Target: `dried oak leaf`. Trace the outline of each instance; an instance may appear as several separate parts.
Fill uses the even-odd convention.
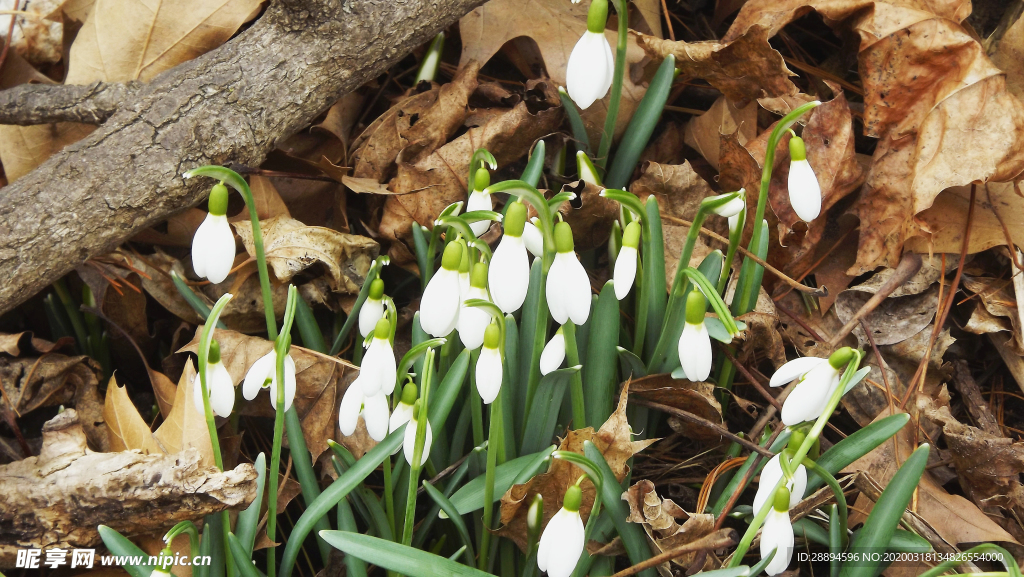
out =
[[[1021,320],[1018,312],[1016,298],[1007,288],[1004,281],[992,278],[981,278],[964,275],[961,281],[964,288],[977,296],[980,303],[975,309],[964,329],[977,334],[984,334],[1005,331],[1011,332],[1011,337],[1007,343],[1020,355],[1024,355],[1024,347],[1021,342]]]
[[[209,429],[204,414],[197,410],[194,400],[194,387],[202,385],[197,380],[196,368],[190,360],[186,364],[176,388],[172,407],[161,426],[151,435],[166,454],[174,454],[187,449],[193,449],[199,454],[199,462],[205,466],[215,466],[215,461]]]
[[[110,441],[110,451],[115,452],[129,450],[139,450],[146,454],[163,454],[148,425],[143,419],[129,397],[125,388],[117,384],[115,377],[111,377],[108,384],[103,414],[106,422]]]
[[[287,216],[278,216],[260,222],[267,262],[275,277],[282,283],[288,282],[297,274],[319,262],[327,267],[331,290],[353,294],[358,292],[373,260],[379,252],[379,244],[366,237],[342,233],[328,228],[308,226]],[[256,253],[253,242],[251,222],[245,220],[234,223],[235,229],[250,256],[254,258]]]
[[[563,500],[565,491],[583,475],[582,470],[567,461],[555,459],[546,473],[535,476],[525,483],[512,486],[501,499],[500,510],[502,525],[495,533],[511,539],[524,551],[527,544],[527,512],[535,494],[542,495],[544,502],[544,526],[557,513]],[[617,409],[596,433],[591,427],[578,430],[570,430],[560,444],[559,450],[584,454],[584,442],[589,441],[600,451],[618,480],[623,479],[627,471],[627,462],[631,457],[657,440],[631,441],[633,433],[627,421],[626,412],[629,384],[622,388]],[[582,482],[583,496],[580,512],[585,524],[593,504],[596,490],[588,478]]]
[[[752,102],[740,107],[724,96],[718,98],[708,111],[701,115],[691,118],[685,126],[684,139],[685,143],[700,153],[714,169],[719,170],[719,162],[721,150],[721,135],[734,134],[739,144],[743,145],[757,136],[757,104]]]
[[[632,380],[630,384],[631,393],[635,396],[657,403],[673,407],[702,418],[720,426],[723,422],[721,406],[714,394],[715,385],[705,382],[693,382],[682,379],[673,379],[670,374],[656,374]],[[714,431],[673,417],[670,421],[674,429],[692,438],[703,441],[716,442],[722,437]]]
[[[555,87],[547,82],[530,82],[528,86],[527,99],[511,109],[493,117],[483,125],[470,128],[467,132],[413,163],[406,162],[407,157],[419,157],[413,145],[405,148],[399,157],[397,174],[388,187],[395,195],[387,197],[379,229],[383,237],[392,240],[406,240],[411,247],[411,228],[413,221],[430,227],[440,212],[451,203],[466,200],[467,191],[465,179],[468,175],[469,163],[476,149],[485,148],[493,154],[500,166],[504,166],[526,155],[536,140],[558,130],[562,120],[562,112]],[[411,259],[411,253],[398,253],[395,249],[399,244],[393,242],[391,255],[401,263]]]
[[[858,261],[849,273],[862,274],[884,263],[895,267],[906,239],[913,233],[914,215],[930,207],[942,190],[976,181],[990,182],[1007,181],[1024,171],[1024,104],[1008,91],[1004,73],[991,62],[980,43],[959,24],[970,12],[970,3],[962,0],[900,3],[865,0],[786,1],[758,0],[746,3],[724,40],[734,39],[755,25],[768,26],[773,34],[800,15],[815,9],[832,27],[847,19],[860,37],[859,69],[865,92],[864,134],[880,138],[856,211],[861,220]]]
[[[628,503],[630,511],[626,521],[642,525],[656,553],[660,553],[698,540],[714,531],[715,520],[713,515],[688,513],[670,499],[663,500],[656,494],[654,483],[645,479],[634,484],[623,495],[623,499]],[[672,559],[672,563],[682,567],[688,567],[695,559],[697,552],[692,552]],[[658,565],[658,571],[664,577],[671,577],[672,573],[667,565]],[[679,523],[676,519],[683,519],[683,524]]]
[[[296,392],[293,404],[300,418],[304,435],[314,462],[327,447],[327,438],[342,438],[336,431],[338,418],[337,411],[344,392],[358,374],[358,368],[345,361],[293,345],[290,353],[296,365]],[[214,334],[220,345],[222,361],[237,385],[242,381],[253,363],[273,349],[273,343],[263,338],[253,337],[236,332],[217,329]],[[268,391],[263,391],[252,401],[247,401],[235,408],[244,415],[273,417],[275,411],[271,408]],[[202,327],[198,327],[193,340],[177,352],[196,353]]]
[[[13,357],[17,357],[23,354],[30,354],[34,353],[45,354],[59,350],[72,343],[73,341],[66,337],[58,340],[55,344],[44,339],[37,337],[30,331],[24,331],[24,332],[13,334],[0,333],[0,353],[5,353]]]
[[[758,98],[797,95],[798,89],[788,77],[795,76],[787,67],[781,54],[770,46],[768,30],[762,26],[754,25],[728,42],[706,41],[688,43],[680,41],[665,40],[637,33],[637,43],[652,57],[662,59],[671,54],[675,56],[678,69],[683,80],[698,78],[703,79],[723,93],[730,100],[737,103],[745,103]]]
[[[873,334],[872,338],[876,345],[892,345],[903,341],[917,334],[932,322],[938,304],[939,288],[937,284],[920,294],[887,298],[876,308],[864,317]],[[859,285],[842,292],[837,298],[834,309],[844,325],[877,292]],[[861,326],[857,326],[852,332],[858,339],[861,347],[870,347],[870,343]]]
[[[976,186],[974,212],[971,222],[971,232],[967,248],[968,254],[978,253],[996,246],[1024,245],[1024,204],[1020,182],[991,182]],[[964,233],[970,206],[971,185],[948,188],[940,193],[930,207],[916,215],[904,247],[922,253],[959,253],[964,240]]]

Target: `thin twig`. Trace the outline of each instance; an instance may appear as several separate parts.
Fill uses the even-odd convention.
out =
[[[721,529],[698,540],[668,550],[619,572],[611,577],[627,577],[649,568],[659,565],[686,554],[698,551],[720,549],[734,546],[738,541],[738,534],[733,528]]]
[[[903,256],[893,275],[883,283],[878,290],[829,341],[829,345],[836,346],[859,324],[860,320],[872,312],[893,292],[913,277],[920,269],[922,262],[920,255],[912,252],[907,252]]]
[[[759,452],[755,457],[751,467],[747,470],[745,474],[737,488],[730,497],[715,523],[715,530],[720,529],[732,508],[736,503],[743,492],[743,489],[748,485],[759,465],[759,460],[766,456]],[[769,448],[786,427],[779,427],[770,438],[766,444]]]
[[[781,403],[767,391],[764,387],[742,364],[738,362],[732,354],[730,354],[727,347],[722,346],[718,349],[723,352],[728,361],[732,363],[740,372],[757,390],[764,398],[778,410],[782,409]]]

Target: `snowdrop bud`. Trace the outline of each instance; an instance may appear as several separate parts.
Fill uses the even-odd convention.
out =
[[[789,144],[791,161],[788,179],[789,198],[794,211],[800,219],[806,222],[810,222],[819,216],[822,204],[821,189],[816,177],[806,158],[806,149],[802,138],[794,136],[790,139]]]
[[[226,418],[231,414],[235,397],[234,381],[221,360],[221,353],[219,343],[214,339],[211,344],[207,360],[207,386],[211,410],[215,415]],[[205,413],[202,392],[202,382],[197,378],[194,382],[193,389],[194,393],[193,397],[196,408],[200,413]]]
[[[588,11],[588,28],[572,50],[567,64],[566,75],[567,91],[575,103],[582,109],[587,109],[597,100],[604,97],[611,86],[614,74],[614,57],[604,32],[608,14],[608,0],[593,0]]]
[[[384,306],[383,302],[384,286],[383,280],[379,278],[375,278],[371,283],[367,298],[362,305],[360,309],[358,318],[360,334],[365,337],[372,333],[378,320],[384,315]]]
[[[584,151],[577,151],[577,168],[579,177],[587,183],[598,186],[601,186],[601,180],[598,172],[594,165]]]
[[[788,567],[791,561],[795,543],[795,537],[789,514],[788,505],[790,500],[789,491],[783,486],[775,496],[773,507],[766,518],[761,532],[760,553],[762,559],[766,558],[775,550],[775,554],[765,570],[770,577],[784,572]]]
[[[458,242],[450,242],[445,248],[442,258],[442,266],[430,280],[421,298],[420,313],[421,328],[433,337],[446,337],[456,327],[462,300],[458,269],[462,259],[463,248]]]
[[[276,351],[272,350],[252,364],[247,373],[243,383],[243,397],[247,400],[253,400],[262,388],[270,387],[271,403],[276,410],[278,381],[277,383],[276,363],[277,357]],[[290,408],[295,395],[296,383],[296,367],[291,355],[286,355],[284,361],[284,384],[285,412]]]
[[[489,404],[495,400],[500,390],[503,372],[501,355],[499,350],[500,338],[500,330],[498,326],[492,323],[486,329],[484,338],[483,347],[477,360],[475,375],[476,387],[484,404]]]
[[[546,295],[550,312],[553,319],[560,324],[564,324],[571,319],[574,324],[583,325],[589,317],[591,302],[591,290],[589,278],[585,270],[575,254],[571,226],[565,222],[559,222],[555,227],[556,256],[549,270],[546,285]]]
[[[488,274],[488,283],[494,303],[505,313],[513,313],[521,307],[527,295],[530,274],[527,252],[523,237],[527,213],[526,207],[519,201],[515,201],[508,208],[503,222],[504,234],[492,257]]]
[[[565,358],[565,344],[564,340],[563,329],[559,328],[555,334],[544,347],[539,362],[540,371],[542,375],[546,375],[557,369],[561,365]]]
[[[426,419],[421,403],[417,401],[413,409],[413,416],[406,427],[403,445],[403,449],[404,455],[408,463],[412,466],[415,455],[415,442],[419,419]],[[419,466],[423,466],[428,459],[432,443],[432,430],[428,420],[425,424],[426,433]]]
[[[470,350],[478,348],[484,343],[484,335],[490,321],[490,316],[483,308],[463,305],[460,311],[457,327],[460,339],[465,347]],[[474,265],[469,289],[464,300],[477,299],[488,300],[486,286],[488,271],[488,264],[479,262]]]
[[[712,364],[712,353],[710,337],[704,321],[707,304],[705,297],[698,289],[694,288],[687,296],[685,324],[678,343],[678,355],[684,372],[688,380],[695,382],[705,381],[709,376]]]
[[[854,353],[853,348],[846,346],[848,347],[842,347],[831,354],[828,360],[829,364],[836,370],[842,369],[853,359]]]
[[[381,318],[376,325],[372,341],[363,358],[358,379],[365,395],[372,396],[382,392],[389,395],[393,392],[397,375],[397,369],[394,351],[390,341],[391,333],[391,322],[386,318]]]
[[[527,248],[535,257],[543,257],[543,236],[536,224],[538,217],[534,217],[530,221],[526,222],[524,227],[523,238]]]
[[[466,211],[492,210],[493,206],[489,192],[486,190],[490,183],[490,176],[488,171],[484,168],[479,168],[476,173],[474,180],[474,189],[470,194],[466,207]],[[470,222],[470,226],[474,234],[479,237],[489,229],[491,221],[484,221]]]
[[[637,269],[638,248],[639,244],[641,228],[638,221],[632,221],[625,228],[622,239],[622,246],[616,258],[613,275],[615,293],[617,299],[621,300],[627,296],[634,283]]]
[[[548,573],[549,577],[570,577],[583,551],[585,531],[579,512],[583,493],[578,485],[571,485],[566,492],[562,508],[551,518],[541,537],[537,555],[538,568]]]
[[[228,201],[228,190],[222,183],[214,186],[210,193],[208,205],[209,212],[203,222],[196,231],[192,245],[192,256],[193,268],[198,276],[207,278],[213,285],[222,282],[229,275],[235,256],[235,240],[226,216]]]
[[[536,492],[528,510],[527,519],[527,526],[529,539],[534,542],[538,539],[543,521],[543,496]]]
[[[735,195],[730,199],[712,208],[711,211],[720,216],[728,217],[732,217],[736,215],[745,208],[745,203],[743,195],[743,189],[737,193],[730,193],[709,198],[708,200],[724,200],[730,196]]]

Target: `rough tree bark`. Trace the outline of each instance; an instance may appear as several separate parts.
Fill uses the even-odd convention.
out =
[[[275,0],[251,28],[218,49],[168,71],[144,85],[37,86],[0,92],[0,123],[21,124],[58,120],[104,120],[104,124],[89,136],[52,157],[40,167],[0,191],[0,313],[9,311],[89,258],[110,251],[142,229],[202,200],[212,184],[207,179],[183,180],[180,174],[204,163],[258,165],[280,140],[296,133],[345,94],[380,73],[485,0]],[[119,94],[125,98],[114,110]]]

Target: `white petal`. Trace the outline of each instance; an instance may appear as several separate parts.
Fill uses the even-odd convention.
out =
[[[616,258],[613,275],[615,295],[618,300],[624,299],[628,294],[634,283],[637,269],[637,248],[629,247],[624,246],[620,250]]]
[[[363,401],[364,406],[362,414],[369,436],[377,442],[384,440],[388,433],[389,416],[388,413],[388,402],[385,394],[383,393],[369,397],[365,397]]]
[[[393,392],[397,375],[397,369],[393,350],[388,339],[382,339],[374,338],[364,357],[360,368],[361,372],[363,391],[366,396],[373,396],[382,391],[386,394]]]
[[[837,373],[827,361],[808,372],[791,393],[784,403],[781,414],[781,418],[784,424],[791,426],[804,422],[814,420],[819,417],[836,385],[835,381]]]
[[[550,267],[547,278],[545,295],[550,313],[553,319],[559,324],[565,324],[569,317],[565,301],[566,299],[565,288],[568,281],[568,275],[565,269],[565,262],[558,257],[561,255],[556,255]]]
[[[209,239],[209,244],[205,249],[208,253],[206,265],[207,278],[214,284],[222,283],[229,274],[232,267],[235,255],[235,239],[225,215],[211,218],[217,219]]]
[[[504,235],[493,255],[488,272],[488,282],[494,302],[504,313],[512,313],[520,309],[525,300],[529,284],[530,271],[527,251],[522,237],[513,237]]]
[[[208,254],[205,248],[210,244],[210,237],[214,227],[215,226],[211,220],[212,215],[207,212],[207,215],[194,234],[191,253],[193,268],[197,276],[206,279]]]
[[[397,364],[394,351],[389,340],[384,338],[381,346],[384,351],[383,357],[384,361],[382,368],[381,384],[383,393],[389,395],[393,393],[395,388],[397,377]]]
[[[247,400],[253,400],[263,387],[266,381],[272,377],[276,360],[276,352],[272,349],[271,351],[259,359],[251,365],[245,377],[243,384],[243,397]]]
[[[417,421],[413,420],[406,426],[403,448],[405,457],[408,463],[412,466],[414,457],[416,431],[417,427]],[[426,432],[420,465],[421,466],[427,461],[432,443],[432,430],[428,421],[426,424]]]
[[[706,381],[710,373],[712,362],[712,351],[710,339],[706,326],[703,322],[698,325],[685,322],[678,344],[678,353],[682,368],[688,379],[693,382],[699,382]]]
[[[822,204],[821,191],[816,176],[806,159],[801,161],[791,162],[788,179],[788,185],[790,202],[798,217],[805,222],[810,222],[819,216]]]
[[[764,467],[760,474],[758,488],[753,503],[753,510],[756,514],[766,502],[774,497],[774,491],[779,481],[783,476],[779,455],[775,455]],[[786,485],[790,492],[790,508],[802,501],[807,483],[807,474],[804,465],[799,465],[793,475],[793,479]]]
[[[473,191],[469,196],[466,207],[466,211],[492,210],[493,206],[491,200],[490,195],[481,191]],[[469,224],[474,234],[478,237],[487,231],[491,225],[491,221],[480,221]]]
[[[823,362],[828,360],[816,357],[802,357],[793,360],[786,363],[775,372],[770,380],[770,387],[776,387],[786,385],[795,380],[801,377]]]
[[[413,405],[410,405],[400,402],[391,415],[389,422],[388,434],[392,433],[400,427],[410,421],[413,415]]]
[[[766,558],[775,549],[775,556],[765,569],[766,574],[773,576],[784,572],[790,564],[795,543],[793,528],[788,512],[780,512],[773,509],[769,512],[762,529],[760,547],[761,559]]]
[[[556,333],[545,346],[540,357],[539,362],[540,371],[542,375],[546,375],[558,369],[561,365],[565,358],[565,345],[563,333]]]
[[[468,293],[471,287],[471,283],[470,274],[461,272],[459,274],[460,296],[460,306],[468,297]]]
[[[472,350],[478,348],[483,344],[484,334],[490,321],[490,316],[483,308],[463,306],[459,314],[458,325],[459,336],[465,348]],[[471,287],[466,299],[477,299],[488,300],[486,289]]]
[[[548,544],[546,550],[545,569],[550,577],[569,577],[575,568],[583,549],[585,529],[578,512],[570,512],[562,508],[552,517],[541,538],[542,548],[546,537]],[[538,567],[542,561],[538,551]]]
[[[502,379],[502,367],[500,355],[497,349],[491,349],[484,346],[478,358],[475,373],[476,387],[484,404],[489,404],[494,401],[500,390]]]
[[[461,303],[461,291],[458,272],[448,270],[441,267],[430,280],[423,294],[420,307],[420,318],[421,328],[427,333],[434,337],[445,337],[450,334],[457,324],[459,310]]]
[[[356,429],[364,398],[361,387],[356,382],[352,382],[349,386],[344,395],[339,408],[339,429],[344,436],[352,435]]]
[[[543,257],[543,235],[533,222],[527,221],[524,227],[524,231],[522,237],[528,250],[536,257]]]
[[[234,384],[233,379],[222,362],[219,362],[214,364],[208,365],[208,377],[210,382],[211,408],[216,415],[225,418],[230,417],[233,407],[235,397]]]
[[[377,322],[383,317],[384,311],[383,300],[379,300],[367,298],[360,309],[358,320],[360,334],[365,337],[374,332]]]
[[[200,415],[205,415],[205,409],[202,392],[201,379],[197,373],[193,380],[193,398],[195,407]]]
[[[592,301],[592,294],[590,281],[585,269],[578,259],[575,253],[564,253],[555,256],[563,258],[566,263],[565,269],[567,273],[566,299],[564,303],[570,318],[575,325],[582,325],[586,323],[589,317]]]
[[[588,30],[581,37],[571,52],[566,68],[566,88],[573,101],[583,110],[589,108],[595,101],[604,97],[610,87],[614,69],[614,61],[609,44],[603,33],[595,33]]]

